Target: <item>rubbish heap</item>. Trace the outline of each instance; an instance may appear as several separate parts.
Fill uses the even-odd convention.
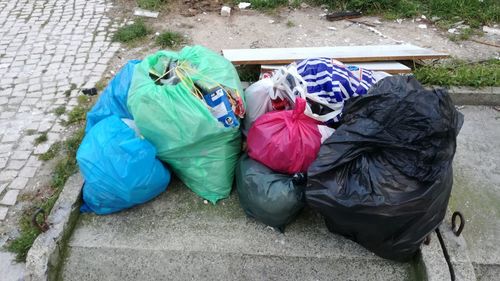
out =
[[[266,74],[243,91],[238,75],[232,63],[220,55],[201,46],[191,46],[178,52],[160,51],[140,61],[129,61],[111,81],[87,116],[86,134],[77,153],[77,159],[84,179],[82,211],[109,214],[151,200],[165,190],[170,180],[170,170],[199,196],[213,203],[230,195],[234,177],[240,203],[246,214],[265,224],[284,231],[286,225],[292,222],[306,205],[322,215],[329,230],[354,240],[378,255],[393,260],[405,261],[412,258],[427,235],[439,225],[444,217],[452,185],[452,162],[456,147],[456,139],[464,118],[455,108],[448,94],[442,90],[427,90],[412,76],[394,76],[344,64],[330,58],[310,58],[295,62]]]

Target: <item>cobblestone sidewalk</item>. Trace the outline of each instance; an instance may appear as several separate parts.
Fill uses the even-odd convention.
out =
[[[41,164],[37,155],[46,152],[53,143],[64,138],[64,128],[59,122],[64,116],[58,117],[53,110],[60,106],[66,106],[66,113],[77,104],[78,89],[93,86],[100,80],[110,59],[119,48],[117,44],[111,42],[111,32],[116,27],[105,14],[112,6],[110,0],[0,0],[0,222],[9,217],[9,209],[16,204],[17,197],[29,182],[30,178],[36,177],[37,171]],[[34,139],[43,132],[47,133],[48,141],[35,146]]]

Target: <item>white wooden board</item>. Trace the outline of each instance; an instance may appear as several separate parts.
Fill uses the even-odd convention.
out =
[[[448,57],[447,53],[434,51],[409,44],[401,45],[384,45],[362,46],[315,47],[299,48],[271,48],[249,49],[228,49],[222,50],[223,56],[234,64],[238,65],[243,64],[286,64],[298,60],[316,57],[324,57],[333,58],[343,62],[364,62],[387,61],[427,59],[436,59]]]

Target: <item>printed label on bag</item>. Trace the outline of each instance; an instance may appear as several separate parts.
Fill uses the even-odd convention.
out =
[[[222,89],[218,89],[218,90],[211,94],[211,97],[212,101],[215,101],[222,97],[224,94],[224,90]]]
[[[215,118],[220,118],[228,114],[228,112],[224,103],[221,103],[211,108],[211,111]]]

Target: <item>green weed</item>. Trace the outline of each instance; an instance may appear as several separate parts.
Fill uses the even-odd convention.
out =
[[[312,3],[317,5],[324,4],[328,5],[332,10],[342,10],[361,11],[366,14],[382,14],[386,18],[393,19],[397,18],[412,17],[423,14],[430,18],[437,15],[443,21],[454,23],[462,20],[475,29],[481,25],[494,23],[500,21],[500,1],[496,0],[473,1],[467,0],[343,0],[339,1],[323,0],[308,0]]]
[[[66,107],[64,106],[61,106],[57,107],[54,111],[54,112],[56,116],[60,116],[65,113],[66,109]]]
[[[42,143],[47,141],[48,139],[47,132],[44,132],[39,135],[39,136],[34,139],[34,145],[38,145]]]
[[[251,3],[251,8],[257,9],[260,10],[268,10],[277,8],[282,6],[286,6],[290,3],[289,2],[288,0],[252,0],[248,1]]]
[[[107,84],[107,80],[103,78],[104,79],[102,79],[97,82],[96,82],[95,87],[99,93],[100,92],[105,88]]]
[[[293,21],[289,20],[288,20],[286,24],[287,27],[290,28],[295,26],[295,23]]]
[[[472,86],[470,87],[500,86],[500,60],[495,59],[480,63],[469,63],[457,60],[438,65],[419,67],[415,69],[414,74],[418,80],[425,84],[431,85],[450,86]]]
[[[154,11],[159,9],[162,5],[162,4],[166,2],[165,0],[137,0],[137,6],[143,9],[152,10]]]
[[[470,37],[474,35],[478,35],[483,34],[479,31],[474,29],[468,28],[464,28],[466,29],[462,29],[458,30],[461,32],[458,34],[454,34],[449,36],[449,39],[453,41],[462,41],[470,39]]]
[[[130,25],[126,25],[122,27],[117,30],[113,37],[113,41],[116,41],[124,43],[128,43],[144,37],[151,32],[146,26],[144,22],[143,21],[139,19],[132,24]]]
[[[74,106],[73,110],[68,113],[68,118],[64,123],[65,127],[66,126],[72,125],[78,123],[82,123],[86,118],[87,109],[83,106],[79,105],[75,107]]]
[[[35,134],[35,133],[38,131],[33,129],[30,129],[26,130],[26,135],[30,136]]]
[[[185,38],[184,37],[181,33],[169,31],[168,31],[161,33],[156,39],[156,43],[162,47],[163,48],[176,48],[180,46],[185,42]]]
[[[58,154],[62,147],[62,143],[60,142],[56,142],[51,145],[51,146],[48,150],[48,151],[42,154],[40,154],[38,158],[43,161],[47,161],[52,159]]]
[[[28,252],[36,238],[40,234],[40,230],[32,225],[31,219],[31,215],[34,211],[34,209],[30,209],[31,212],[25,211],[22,215],[20,221],[20,236],[13,240],[7,245],[7,249],[12,252],[16,254],[16,259],[18,262],[22,262],[26,260],[26,257]]]

